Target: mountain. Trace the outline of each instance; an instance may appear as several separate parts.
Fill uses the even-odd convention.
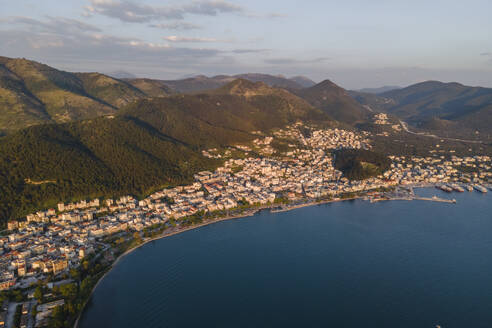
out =
[[[254,82],[262,82],[270,86],[292,90],[304,88],[306,85],[315,84],[310,80],[303,77],[296,77],[289,79],[282,76],[275,76],[266,74],[254,73],[246,73],[231,76],[227,75],[219,75],[212,77],[201,75],[184,79],[176,80],[166,80],[162,82],[178,93],[193,93],[207,91],[219,88],[220,87],[237,79],[242,79]]]
[[[283,76],[275,76],[266,74],[254,73],[249,73],[247,74],[241,74],[233,76],[233,78],[240,78],[248,80],[254,82],[262,82],[270,86],[281,88],[290,89],[299,89],[303,88],[303,85],[298,83],[292,79],[289,79]]]
[[[106,73],[106,75],[110,76],[117,79],[133,79],[138,77],[129,72],[122,70],[117,70],[119,71],[115,71]]]
[[[197,93],[217,89],[239,78],[255,82],[263,82],[267,85],[292,90],[302,89],[303,85],[308,85],[312,83],[309,79],[302,77],[287,78],[265,74],[250,73],[233,76],[221,75],[213,77],[199,76],[181,80],[157,80],[142,78],[131,78],[119,79],[99,73],[74,73],[58,70],[50,66],[26,59],[16,58],[0,57],[0,136],[33,125],[49,123],[61,123],[88,119],[106,115],[113,115],[121,108],[137,100],[152,97],[164,97],[179,93]]]
[[[94,119],[60,124],[52,124],[33,126],[9,135],[0,139],[0,192],[2,196],[0,200],[0,222],[5,223],[8,218],[18,218],[40,208],[55,207],[57,202],[88,197],[104,197],[129,193],[140,195],[148,192],[154,188],[188,182],[196,171],[215,167],[214,161],[204,158],[199,152],[180,142],[155,130],[132,117],[116,116],[107,116]]]
[[[0,63],[3,71],[16,78],[19,86],[37,100],[46,115],[45,120],[50,120],[56,122],[64,122],[76,119],[83,119],[112,113],[115,111],[113,107],[101,100],[95,99],[88,94],[84,88],[84,84],[76,74],[60,71],[46,65],[23,59],[12,59],[4,57],[0,57]],[[39,106],[29,108],[29,102],[23,101],[26,99],[18,98],[12,104],[14,107],[23,108],[24,112],[32,113],[39,112]],[[10,119],[10,115],[5,115],[6,108],[1,108],[2,113],[0,120],[4,122]],[[2,82],[1,89],[6,88]]]
[[[123,194],[144,195],[157,188],[189,182],[197,171],[214,168],[221,162],[202,157],[201,150],[249,142],[257,137],[252,131],[265,131],[301,120],[332,124],[327,115],[310,105],[305,101],[283,89],[272,88],[261,82],[255,83],[244,80],[236,80],[208,94],[174,95],[167,97],[141,98],[128,104],[112,115],[64,123],[45,124],[29,127],[0,138],[0,222],[4,222],[9,218],[18,218],[37,209],[55,206],[57,202],[74,200],[89,197],[110,197]]]
[[[161,97],[169,95],[175,93],[171,87],[167,85],[164,81],[160,80],[156,80],[144,78],[138,78],[133,79],[125,79],[125,81],[141,91],[150,97]]]
[[[313,106],[320,109],[334,119],[341,122],[353,125],[364,121],[368,118],[370,111],[364,107],[351,97],[347,91],[332,82],[328,80],[326,80],[309,88],[294,91],[296,95],[297,95],[304,99]]]
[[[3,65],[0,60],[0,132],[43,123],[51,121],[51,117],[46,111],[44,104],[29,91],[21,79]]]
[[[358,101],[369,106],[374,109],[392,114],[406,121],[413,126],[430,130],[469,136],[476,135],[476,131],[488,134],[492,133],[492,89],[488,88],[466,86],[458,83],[446,83],[435,81],[427,81],[396,90],[389,91],[370,98],[359,95],[353,94]]]
[[[163,80],[162,82],[169,87],[176,93],[189,93],[200,92],[215,89],[221,87],[221,86],[234,80],[234,78],[227,76],[223,76],[209,77],[202,75],[193,77],[179,80]]]
[[[364,93],[377,94],[378,94],[394,90],[401,89],[401,87],[397,86],[382,86],[384,87],[374,88],[364,88],[356,91]]]
[[[291,78],[290,79],[290,80],[296,82],[296,83],[304,88],[308,88],[313,86],[317,83],[308,78],[303,76],[296,76]]]
[[[29,126],[45,123],[60,123],[97,117],[104,115],[114,114],[118,109],[133,101],[147,96],[147,94],[128,83],[99,73],[73,73],[62,71],[34,61],[17,58],[0,57],[0,132],[9,132]]]
[[[381,95],[372,93],[365,93],[363,92],[351,90],[347,93],[359,103],[371,111],[380,112],[385,112],[389,108],[395,105],[396,103],[393,99],[385,97]]]
[[[110,105],[111,106],[116,109],[120,108],[136,100],[147,96],[145,93],[127,82],[120,80],[98,73],[74,73],[76,77],[78,77],[82,83],[83,88],[88,96]]]

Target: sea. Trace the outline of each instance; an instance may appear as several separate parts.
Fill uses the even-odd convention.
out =
[[[220,222],[149,243],[122,258],[96,288],[79,322],[80,328],[171,327],[428,327],[492,327],[492,193],[469,192],[448,194],[436,189],[417,189],[419,195],[457,199],[456,204],[421,201],[392,201],[373,203],[362,200],[355,200],[325,204],[279,213],[264,211],[249,217]]]

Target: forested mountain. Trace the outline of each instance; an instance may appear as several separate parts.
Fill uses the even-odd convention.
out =
[[[398,86],[382,86],[384,87],[372,88],[365,88],[357,90],[358,92],[374,94],[379,94],[390,91],[400,89],[402,88]]]
[[[0,219],[17,218],[39,208],[54,206],[57,202],[84,197],[109,196],[130,193],[136,195],[144,194],[156,188],[188,182],[196,171],[207,169],[213,169],[219,162],[201,156],[201,150],[208,147],[219,147],[252,140],[257,137],[250,132],[280,127],[300,120],[332,123],[324,113],[284,90],[272,88],[263,83],[254,83],[244,80],[237,80],[213,93],[197,95],[179,95],[141,99],[131,103],[113,115],[61,124],[46,124],[30,127],[0,138]]]
[[[129,78],[120,80],[100,73],[74,73],[62,71],[40,63],[24,59],[0,57],[0,135],[12,132],[29,126],[46,123],[62,123],[114,114],[121,108],[139,99],[155,97],[164,97],[179,93],[198,93],[219,88],[239,78],[255,82],[263,82],[267,85],[291,90],[300,89],[304,86],[314,84],[311,80],[300,76],[289,79],[284,77],[265,74],[242,74],[234,76],[223,75],[212,77],[198,76],[193,78],[171,81],[157,80],[142,78]]]
[[[175,93],[171,87],[167,85],[164,81],[160,80],[156,80],[144,78],[133,78],[124,80],[150,97],[161,97],[169,95]]]
[[[44,123],[60,123],[96,117],[115,113],[117,109],[135,100],[146,96],[146,94],[126,82],[98,73],[72,73],[61,71],[40,63],[24,59],[13,59],[5,57],[0,57],[0,132],[9,132],[29,126]]]
[[[178,80],[171,80],[161,81],[176,92],[181,93],[190,93],[207,91],[219,88],[220,87],[237,79],[244,79],[253,82],[262,82],[272,87],[285,88],[290,90],[295,89],[301,89],[307,86],[311,86],[315,84],[314,82],[304,77],[299,76],[291,78],[290,79],[282,76],[275,76],[267,74],[251,73],[244,74],[240,74],[231,76],[227,75],[220,75],[212,77],[202,76],[204,75]]]
[[[306,77],[302,76],[297,76],[290,78],[290,80],[295,82],[300,85],[304,88],[308,88],[313,86],[317,83],[312,80]]]
[[[346,90],[338,86],[329,80],[326,80],[309,88],[293,91],[299,96],[303,98],[313,106],[320,109],[333,118],[338,121],[353,125],[354,124],[365,121],[369,117],[370,111],[365,108],[351,97]]]
[[[492,88],[471,87],[456,83],[446,83],[435,81],[427,81],[401,89],[393,90],[376,95],[371,95],[356,93],[351,93],[361,104],[368,105],[374,110],[387,112],[400,118],[417,127],[437,131],[475,134],[476,131],[487,134],[492,133]]]

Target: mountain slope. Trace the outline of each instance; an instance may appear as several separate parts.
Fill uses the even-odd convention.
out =
[[[303,88],[308,88],[313,86],[317,83],[308,78],[303,76],[296,76],[291,78],[290,79],[290,80],[295,82]]]
[[[218,161],[202,157],[201,150],[210,147],[223,147],[253,140],[258,137],[252,131],[267,130],[300,120],[321,122],[328,120],[327,115],[309,105],[303,100],[282,89],[272,88],[263,83],[254,83],[243,80],[237,80],[210,94],[184,95],[140,99],[129,104],[113,115],[60,124],[48,124],[33,126],[0,138],[0,223],[10,218],[18,218],[39,208],[55,206],[56,202],[88,197],[102,197],[125,194],[143,195],[156,188],[188,182],[197,171],[216,168]]]
[[[397,86],[382,86],[384,87],[374,88],[365,88],[357,90],[356,91],[364,93],[376,94],[380,94],[386,92],[394,90],[401,89],[401,87]]]
[[[216,90],[211,91],[206,94],[186,95],[179,95],[141,100],[133,103],[123,110],[122,114],[136,118],[158,130],[174,138],[199,148],[224,145],[252,139],[251,131],[266,130],[292,123],[298,120],[313,121],[330,121],[329,117],[303,100],[283,89],[272,88],[261,82],[254,83],[243,79],[238,79]]]
[[[22,80],[27,90],[43,104],[46,111],[52,120],[56,122],[64,122],[77,119],[83,119],[113,113],[114,109],[109,105],[91,97],[84,89],[83,82],[74,74],[57,70],[48,66],[36,62],[23,59],[12,59],[1,57],[0,63],[13,74]]]
[[[0,132],[3,131],[21,128],[27,126],[49,122],[52,120],[46,111],[43,104],[33,95],[29,91],[24,84],[22,80],[0,63]]]
[[[161,97],[169,95],[174,93],[171,87],[167,85],[164,81],[160,80],[156,80],[144,78],[135,78],[131,79],[126,79],[125,81],[141,91],[150,97]]]
[[[309,88],[308,88],[295,91],[296,94],[304,99],[313,106],[320,109],[327,114],[336,120],[342,122],[352,125],[366,120],[370,112],[351,97],[347,91],[328,80],[326,80]]]
[[[91,97],[110,105],[115,108],[121,108],[129,103],[141,98],[146,97],[145,93],[127,82],[120,80],[98,73],[74,73],[81,81],[85,92]]]
[[[324,121],[331,121],[331,118],[319,109],[314,107],[303,99],[284,89],[269,87],[266,83],[260,82],[255,83],[244,79],[238,79],[212,92],[214,94],[236,95],[244,98],[247,103],[257,108],[254,115],[249,114],[243,119],[252,118],[256,119],[257,125],[262,125],[264,130],[274,127],[268,125],[284,125],[298,120],[313,121],[317,120]]]
[[[48,123],[60,123],[91,118],[115,113],[118,109],[135,100],[151,96],[168,94],[169,90],[167,86],[158,86],[153,89],[149,87],[149,94],[125,81],[116,79],[99,73],[73,73],[61,71],[43,64],[24,59],[0,57],[0,133],[7,133],[33,125]],[[136,80],[135,84],[147,85]],[[159,81],[151,83],[159,85]]]
[[[205,158],[198,152],[178,141],[145,126],[131,118],[118,116],[112,119],[108,117],[70,123],[33,126],[0,139],[0,192],[2,196],[0,203],[0,218],[4,223],[7,218],[17,218],[39,208],[51,206],[62,200],[66,201],[83,197],[100,197],[131,193],[137,195],[145,193],[154,188],[178,184],[190,181],[193,173],[199,170],[214,168],[215,162]]]
[[[419,118],[432,117],[437,117],[454,120],[477,112],[486,109],[491,108],[492,102],[492,89],[465,86],[457,83],[445,83],[434,81],[429,81],[410,86],[406,88],[383,93],[381,96],[393,99],[397,103],[389,111],[406,119],[413,117]]]
[[[456,83],[446,83],[435,81],[426,81],[401,89],[388,91],[378,95],[371,95],[356,93],[351,94],[362,104],[368,105],[375,110],[390,113],[406,121],[415,127],[437,132],[441,135],[466,137],[479,136],[477,132],[488,135],[492,134],[492,88],[471,87]]]
[[[267,74],[253,73],[247,73],[230,76],[228,75],[218,75],[213,77],[209,77],[201,75],[189,78],[178,80],[167,80],[162,82],[167,85],[176,92],[181,93],[192,93],[208,91],[216,89],[237,79],[241,79],[248,80],[252,82],[262,82],[272,87],[285,88],[290,90],[295,89],[302,89],[306,85],[315,84],[310,80],[303,77],[296,77],[289,79],[282,76],[275,76]]]

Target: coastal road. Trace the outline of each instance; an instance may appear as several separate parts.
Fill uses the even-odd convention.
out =
[[[477,144],[481,144],[484,142],[477,140],[456,139],[455,138],[441,137],[436,135],[424,133],[425,132],[415,132],[411,131],[408,127],[408,125],[406,122],[399,120],[400,124],[404,130],[405,132],[416,135],[433,138],[436,139],[441,139],[445,140],[461,142]]]

